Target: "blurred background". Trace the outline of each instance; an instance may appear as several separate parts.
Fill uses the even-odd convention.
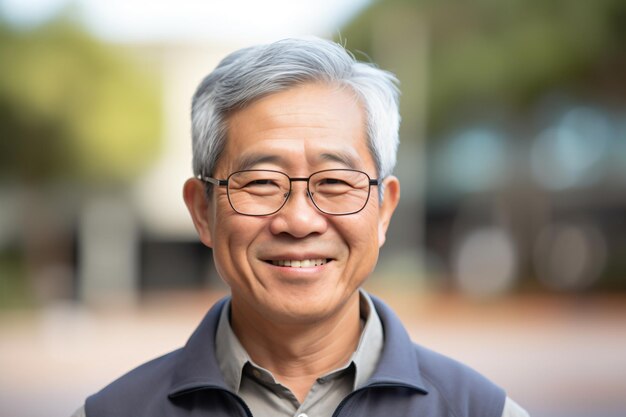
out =
[[[626,410],[626,5],[622,0],[571,1],[485,0],[472,2],[412,0],[225,1],[0,0],[0,416],[70,415],[89,395],[134,366],[182,345],[213,301],[227,293],[213,267],[210,250],[199,244],[181,197],[182,182],[191,175],[190,100],[197,83],[228,53],[245,45],[311,34],[339,40],[359,58],[396,73],[401,81],[403,118],[397,175],[402,182],[402,198],[377,269],[366,288],[388,301],[399,313],[417,342],[464,361],[494,379],[534,416],[624,417]]]

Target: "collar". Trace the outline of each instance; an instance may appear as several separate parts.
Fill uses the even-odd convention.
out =
[[[230,297],[226,297],[215,304],[209,311],[198,327],[191,336],[183,349],[178,352],[177,362],[169,392],[169,397],[175,397],[194,391],[206,389],[217,389],[236,393],[231,384],[228,384],[218,361],[216,342],[220,318],[230,302]],[[399,385],[419,391],[426,394],[426,390],[420,374],[419,365],[413,344],[397,316],[381,301],[375,297],[369,296],[382,325],[384,336],[384,342],[379,362],[374,372],[365,383],[363,387],[386,385]]]
[[[370,296],[381,321],[384,332],[384,345],[380,360],[374,374],[367,382],[366,386],[383,385],[400,385],[427,394],[428,392],[422,379],[416,349],[400,320],[388,306],[376,297]]]
[[[216,357],[219,364],[220,370],[229,389],[238,393],[244,366],[249,362],[253,362],[234,333],[230,324],[230,300],[228,300],[221,313],[218,324],[215,343],[216,351]]]
[[[199,325],[192,334],[184,347],[179,351],[170,389],[168,393],[170,398],[188,393],[196,390],[207,389],[216,389],[229,390],[220,371],[215,352],[215,339],[217,326],[221,312],[229,300],[229,297],[225,297],[213,305]]]
[[[356,349],[349,362],[354,364],[355,368],[354,389],[359,388],[365,384],[369,378],[375,371],[383,349],[384,339],[382,324],[370,297],[364,290],[360,290],[360,302],[361,318],[365,320],[365,324]]]

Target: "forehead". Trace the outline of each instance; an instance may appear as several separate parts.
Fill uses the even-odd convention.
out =
[[[351,168],[370,169],[373,162],[367,141],[365,112],[360,102],[350,89],[320,84],[306,84],[266,96],[231,114],[227,121],[227,139],[224,151],[217,167],[223,166],[230,171],[253,168],[265,164],[271,164],[287,168],[292,168],[305,165],[311,168],[325,164],[340,164]]]

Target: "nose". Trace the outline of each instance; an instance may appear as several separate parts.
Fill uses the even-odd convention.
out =
[[[276,235],[285,233],[297,238],[302,238],[312,234],[320,234],[324,232],[328,226],[326,215],[320,212],[315,206],[310,196],[305,183],[298,184],[294,183],[290,194],[285,204],[280,211],[273,216],[270,224],[271,232]]]

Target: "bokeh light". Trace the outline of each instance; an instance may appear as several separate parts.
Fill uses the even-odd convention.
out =
[[[601,275],[604,269],[607,255],[607,247],[606,240],[601,232],[593,226],[581,224],[556,224],[543,229],[535,246],[534,261],[539,279],[549,287],[559,290],[582,290],[592,285]]]
[[[451,137],[432,163],[437,170],[435,175],[449,187],[457,192],[468,193],[489,190],[502,186],[506,179],[508,161],[507,149],[508,145],[505,138],[494,129],[482,128],[474,128],[462,131]]]
[[[570,110],[557,122],[556,126],[548,128],[539,135],[532,146],[531,155],[532,172],[535,179],[541,186],[554,190],[558,190],[589,185],[599,180],[604,173],[605,163],[611,142],[614,134],[605,114],[592,109],[578,107]]]
[[[512,288],[515,282],[517,271],[516,251],[509,234],[499,228],[494,227],[469,231],[467,235],[460,239],[453,258],[453,271],[455,279],[463,293],[476,298],[491,297],[503,294]]]

